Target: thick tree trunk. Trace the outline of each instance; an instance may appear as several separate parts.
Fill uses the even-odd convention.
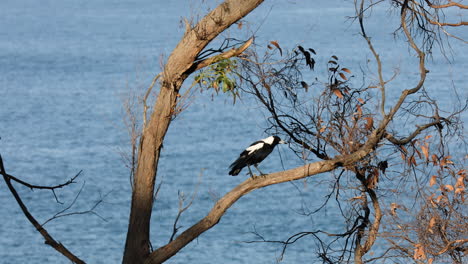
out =
[[[134,180],[134,186],[132,196],[132,201],[131,210],[123,263],[142,263],[149,253],[149,241],[150,223],[153,200],[155,178],[163,140],[169,126],[177,96],[175,91],[167,88],[162,88],[159,95],[156,103],[155,110],[151,116],[151,120],[158,120],[158,122],[150,122],[143,133],[140,144],[140,149],[138,159],[138,164]]]
[[[203,62],[195,62],[198,55],[214,38],[234,23],[242,18],[256,8],[264,0],[226,0],[207,15],[193,28],[189,28],[182,39],[169,57],[162,76],[162,85],[152,113],[151,118],[142,133],[138,157],[137,169],[135,173],[130,216],[123,260],[124,264],[143,263],[150,253],[149,246],[150,221],[152,211],[154,187],[159,159],[163,141],[170,124],[177,102],[177,96],[182,84],[187,77],[196,70],[201,68],[200,64],[206,66]]]

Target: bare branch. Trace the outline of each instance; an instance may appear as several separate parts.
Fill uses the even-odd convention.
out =
[[[228,208],[230,208],[238,199],[254,190],[271,185],[304,178],[310,176],[330,171],[342,166],[346,167],[356,162],[372,152],[382,137],[382,129],[376,129],[370,137],[367,143],[357,151],[351,154],[337,157],[333,159],[308,164],[294,169],[273,173],[261,179],[248,179],[236,187],[219,200],[214,206],[207,216],[185,231],[170,243],[152,252],[146,260],[146,264],[162,263],[175,254],[202,233],[208,230],[212,227],[217,224]]]
[[[448,3],[441,5],[435,5],[428,0],[425,0],[426,3],[432,8],[438,9],[442,8],[453,7],[455,6],[460,8],[463,9],[468,9],[468,5],[463,5],[462,3],[450,1]]]
[[[173,232],[169,240],[169,242],[173,241],[174,238],[178,231],[180,227],[176,226],[181,216],[186,210],[190,208],[194,201],[196,197],[198,190],[198,188],[201,182],[202,172],[200,172],[198,179],[198,181],[193,192],[190,200],[188,204],[184,206],[184,201],[185,203],[186,198],[183,192],[181,194],[180,190],[178,193],[179,199],[178,209],[178,213],[174,221],[173,228]]]
[[[361,0],[361,2],[358,14],[359,22],[361,30],[361,33],[365,40],[366,40],[367,44],[373,55],[377,64],[377,71],[379,79],[379,85],[381,93],[381,97],[380,110],[382,117],[386,117],[385,110],[385,104],[386,100],[385,87],[386,82],[384,81],[382,73],[382,65],[379,54],[377,53],[372,44],[371,39],[372,38],[368,37],[365,31],[364,24],[364,0]]]
[[[407,144],[413,140],[415,138],[423,131],[430,127],[439,125],[442,122],[440,121],[435,121],[430,123],[419,126],[418,126],[416,130],[414,131],[408,136],[402,139],[397,139],[392,135],[390,133],[386,133],[385,137],[388,140],[392,143],[396,145],[403,145]]]
[[[147,128],[146,127],[147,119],[147,112],[148,108],[149,108],[147,104],[147,100],[153,88],[156,83],[156,81],[160,78],[161,74],[161,72],[154,77],[152,82],[148,89],[147,90],[142,100],[143,106],[143,129]]]
[[[52,221],[62,217],[70,216],[75,215],[92,214],[107,222],[107,219],[106,219],[94,211],[104,200],[104,198],[110,194],[110,192],[105,195],[98,200],[94,204],[89,210],[73,212],[66,213],[76,202],[82,191],[85,185],[85,183],[83,183],[83,184],[79,191],[72,202],[71,201],[70,205],[56,213],[54,216],[45,221],[42,225],[43,226]]]
[[[62,244],[56,241],[48,232],[45,228],[43,228],[31,214],[14,187],[11,182],[12,179],[10,175],[6,173],[1,155],[0,156],[0,173],[3,177],[8,188],[17,202],[21,209],[23,213],[30,222],[43,237],[45,240],[45,244],[46,244],[52,247],[58,252],[65,256],[67,258],[74,263],[82,264],[86,263],[71,252]]]
[[[4,174],[12,180],[25,186],[31,189],[36,189],[53,190],[62,188],[73,183],[76,183],[75,180],[82,172],[82,170],[81,169],[78,173],[69,180],[67,182],[53,186],[34,185],[19,179],[13,176],[6,173]]]
[[[224,59],[227,59],[238,56],[248,48],[253,42],[253,38],[248,39],[243,45],[238,48],[233,48],[230,50],[214,56],[208,58],[200,61],[198,62],[193,65],[193,71],[196,71],[210,65],[220,61]]]

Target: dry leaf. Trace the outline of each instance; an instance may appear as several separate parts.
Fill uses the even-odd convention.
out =
[[[444,186],[447,191],[450,192],[454,190],[454,187],[452,185],[448,184]]]
[[[408,152],[406,148],[407,147],[401,146],[399,147],[402,149],[405,154],[409,153]]]
[[[342,79],[347,80],[347,77],[341,72],[340,71],[339,75]]]
[[[270,41],[270,43],[276,47],[280,52],[281,57],[282,55],[282,50],[279,45],[277,41]]]
[[[373,127],[373,122],[374,122],[372,117],[367,117],[365,118],[367,122],[365,126],[365,127],[367,130],[371,130]]]
[[[360,105],[355,106],[357,107],[357,112],[359,120],[362,116],[362,110],[360,106]]]
[[[422,146],[421,147],[424,157],[425,156],[427,162],[429,159],[429,149],[427,145],[427,142],[426,145]]]
[[[330,57],[334,58],[332,59],[338,60],[338,57],[334,55]]]
[[[457,179],[455,186],[456,187],[463,187],[464,189],[465,185],[464,182],[464,178],[463,176],[459,176]]]
[[[441,200],[445,198],[445,196],[443,195],[439,195],[436,199],[436,201],[435,201],[437,204],[440,203]]]
[[[416,260],[422,260],[426,259],[426,257],[423,245],[422,245],[418,243],[418,244],[415,245],[414,256],[412,257]]]
[[[362,104],[364,104],[364,100],[361,98],[356,99]]]
[[[341,70],[346,72],[350,74],[351,74],[351,71],[350,70],[346,68],[342,68]]]
[[[420,151],[415,148],[414,149],[415,153],[417,154],[420,159],[421,157],[421,153],[419,152]]]
[[[465,192],[465,188],[459,187],[455,189],[455,194],[457,194],[461,193],[461,194]]]
[[[333,92],[335,95],[341,99],[343,98],[343,95],[339,89],[334,89]]]
[[[434,217],[432,217],[429,222],[428,227],[428,231],[432,234],[433,234],[433,230],[432,229],[434,226],[436,222],[436,218]]]
[[[435,183],[436,185],[437,180],[437,176],[435,175],[433,175],[430,180],[430,187],[432,187]]]

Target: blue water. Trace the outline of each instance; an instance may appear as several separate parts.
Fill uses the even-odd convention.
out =
[[[52,192],[18,188],[27,205],[40,222],[44,222],[71,203],[82,187],[80,197],[72,207],[71,212],[88,211],[99,199],[104,201],[90,214],[62,217],[45,225],[55,238],[88,263],[120,263],[125,240],[130,202],[129,172],[120,154],[130,152],[129,140],[123,121],[123,101],[131,95],[141,95],[183,34],[181,18],[205,12],[207,7],[197,1],[113,1],[107,0],[85,1],[30,1],[1,0],[0,6],[0,150],[8,173],[32,183],[51,185],[68,180],[79,171],[84,170],[75,185],[57,192],[61,204],[56,203]],[[228,177],[227,168],[243,148],[253,141],[266,136],[264,116],[258,106],[246,97],[233,106],[229,97],[222,95],[212,98],[210,92],[195,93],[195,98],[187,110],[178,116],[168,132],[159,169],[158,180],[162,185],[152,218],[152,244],[155,249],[168,241],[178,206],[177,192],[184,192],[189,199],[198,184],[198,191],[192,207],[184,214],[179,223],[184,229],[205,216],[216,199],[244,180],[246,176]],[[326,193],[327,177],[323,175],[309,180],[282,184],[255,191],[242,198],[228,211],[219,224],[194,241],[167,263],[275,263],[281,249],[280,245],[263,243],[247,244],[241,242],[259,239],[248,232],[256,230],[268,239],[282,240],[297,232],[324,229],[331,232],[342,232],[334,205],[330,205],[317,217],[307,217],[296,214],[304,202],[311,208],[317,208]],[[334,54],[356,71],[371,57],[358,33],[358,27],[344,18],[353,14],[352,1],[324,1],[318,4],[313,1],[268,1],[246,18],[251,29],[257,32],[256,43],[264,47],[269,40],[277,40],[283,48],[290,49],[299,44],[312,47],[325,57],[318,58],[318,71],[323,71],[329,55]],[[0,214],[3,220],[0,226],[0,263],[68,263],[66,259],[47,246],[23,215],[4,185],[0,180]],[[387,68],[385,72],[389,77],[394,67],[409,71],[398,78],[392,87],[398,93],[402,84],[415,82],[418,72],[407,63],[414,62],[404,45],[389,34],[396,22],[390,18],[385,8],[375,13],[378,19],[369,24],[369,33],[377,35],[374,39]],[[431,71],[426,88],[435,93],[444,104],[452,101],[452,84],[466,98],[467,51],[460,42],[454,42],[455,56],[449,65],[437,51],[428,67]],[[287,147],[281,146],[262,165],[265,171],[275,171],[294,167],[301,163]],[[284,263],[315,262],[315,243],[306,237],[301,244],[292,245],[285,256]],[[246,38],[245,31],[234,29],[229,34]]]

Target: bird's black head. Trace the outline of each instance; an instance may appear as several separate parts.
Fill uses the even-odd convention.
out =
[[[280,144],[286,144],[288,143],[282,140],[277,136],[273,136],[274,140],[273,141],[273,145]]]

